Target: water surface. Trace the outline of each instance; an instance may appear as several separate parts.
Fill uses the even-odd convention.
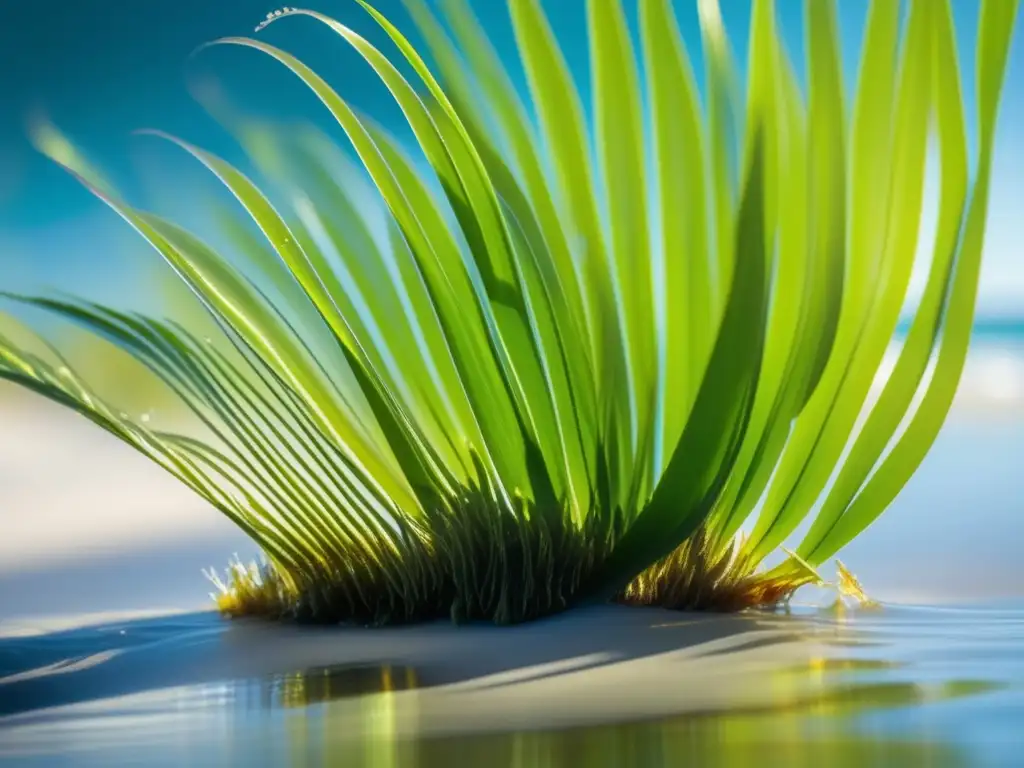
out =
[[[3,765],[225,765],[506,766],[843,765],[1013,766],[1024,743],[1024,602],[960,608],[886,607],[881,611],[833,613],[800,608],[792,615],[696,618],[634,608],[600,618],[632,625],[603,643],[587,618],[563,617],[516,630],[522,640],[503,646],[502,629],[429,627],[407,636],[409,649],[436,643],[435,652],[411,653],[407,664],[374,639],[379,662],[301,667],[288,671],[217,679],[216,669],[203,669],[204,658],[232,668],[219,654],[239,652],[244,641],[258,658],[266,647],[258,633],[279,631],[228,624],[208,614],[114,623],[92,628],[0,640],[0,761]],[[620,689],[617,699],[576,723],[541,690],[558,691],[565,701],[589,705],[585,681],[643,665],[663,670],[654,682],[642,671],[626,676],[640,690]],[[297,664],[316,656],[302,632],[282,629],[272,643]],[[329,630],[315,634],[318,646],[339,650],[362,642],[365,630]],[[637,717],[638,703],[664,696],[666,690],[684,692],[674,713]],[[473,712],[491,706],[479,694],[490,691],[508,705],[508,729]],[[492,644],[497,655],[532,642],[549,661],[519,670],[542,657],[490,658],[480,644]],[[47,704],[75,690],[84,700],[61,706]],[[213,678],[187,685],[166,684],[189,676]],[[468,635],[477,651],[457,646]],[[118,685],[133,692],[106,697]]]

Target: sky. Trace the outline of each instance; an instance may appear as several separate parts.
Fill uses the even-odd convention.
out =
[[[232,47],[209,48],[193,55],[202,44],[225,35],[252,35],[254,25],[275,7],[263,0],[144,2],[124,0],[33,0],[6,6],[0,32],[0,190],[0,287],[21,290],[72,289],[99,296],[121,288],[156,258],[116,216],[28,146],[25,127],[29,115],[44,114],[114,177],[120,189],[188,222],[203,214],[194,192],[210,188],[213,182],[177,150],[153,138],[131,135],[138,128],[160,128],[242,163],[241,152],[189,94],[190,84],[214,82],[237,105],[254,114],[285,120],[311,119],[327,127],[326,113],[312,95],[279,65],[256,52]],[[1001,112],[979,313],[1024,315],[1024,88],[1007,87]],[[269,41],[296,53],[357,106],[401,133],[401,114],[369,70],[333,33],[307,19],[296,18],[259,33]],[[587,55],[583,0],[544,0],[579,86],[587,91]],[[973,102],[973,59],[978,0],[953,0],[968,104]],[[852,84],[867,0],[838,0],[847,75]],[[514,62],[512,34],[502,1],[473,0],[473,5],[507,61]],[[380,31],[352,0],[324,0],[311,5],[338,18],[386,48]],[[725,22],[742,63],[749,20],[748,0],[723,0]],[[784,0],[778,5],[786,39],[798,59],[802,54],[800,1]],[[700,49],[694,0],[676,0],[684,37],[694,55]],[[1018,23],[1006,82],[1024,82],[1024,24]],[[377,0],[376,6],[404,29],[411,29],[399,0]],[[628,13],[635,14],[636,0],[625,0]],[[922,284],[919,272],[910,289],[913,294]]]

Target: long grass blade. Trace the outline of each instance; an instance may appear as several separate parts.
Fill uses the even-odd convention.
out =
[[[985,0],[982,4],[979,31],[977,78],[979,126],[979,156],[977,173],[953,271],[947,274],[943,325],[936,366],[922,400],[905,431],[878,469],[837,521],[835,511],[811,531],[801,548],[817,563],[830,556],[870,524],[889,505],[924,458],[938,434],[952,404],[969,348],[983,250],[998,96],[1005,76],[1009,46],[1019,4],[1018,0]],[[940,78],[932,88],[938,105],[940,138],[943,142],[944,186],[937,247],[947,247],[956,239],[954,213],[962,190],[964,167],[960,102],[949,89],[955,81],[956,57],[948,3],[941,3],[936,10],[934,61]],[[928,295],[918,311],[924,337],[928,323]],[[945,265],[940,257],[937,273],[941,274]]]

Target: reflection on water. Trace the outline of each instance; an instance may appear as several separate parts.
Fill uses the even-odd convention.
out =
[[[859,712],[937,702],[983,693],[998,687],[991,683],[965,680],[925,686],[903,682],[850,683],[849,673],[889,669],[898,665],[878,660],[836,659],[810,659],[807,664],[769,674],[767,684],[775,689],[775,702],[749,711],[696,713],[654,722],[615,724],[562,730],[424,738],[396,739],[394,713],[387,691],[364,699],[357,710],[327,707],[306,709],[292,726],[283,728],[288,735],[288,757],[293,764],[307,764],[316,756],[328,754],[341,765],[363,765],[375,768],[436,768],[466,765],[511,768],[586,766],[765,765],[964,765],[967,755],[944,741],[907,733],[902,739],[875,736],[856,731],[853,718]],[[391,685],[391,670],[381,670],[381,686]]]
[[[443,768],[447,766],[484,766],[496,768],[529,768],[581,766],[772,765],[960,765],[968,763],[968,753],[935,734],[913,731],[892,737],[857,730],[855,715],[867,711],[924,704],[984,693],[994,685],[979,681],[955,681],[927,686],[906,682],[852,682],[857,672],[890,669],[886,663],[813,659],[804,667],[781,670],[758,682],[774,688],[775,703],[752,711],[693,713],[656,722],[601,725],[557,731],[408,737],[410,709],[397,706],[402,689],[387,689],[398,680],[414,681],[411,669],[397,675],[392,668],[320,671],[272,679],[183,688],[156,696],[139,695],[78,715],[26,725],[8,732],[7,754],[44,765],[54,757],[53,750],[73,754],[75,764],[162,764],[335,765],[375,768]],[[354,690],[363,690],[373,679],[380,690],[350,699]]]
[[[273,676],[265,683],[255,686],[260,693],[259,700],[263,706],[275,707],[302,708],[369,693],[387,693],[403,690],[412,690],[418,685],[415,670],[409,667],[394,668],[389,665],[378,667],[334,667],[316,668],[286,675]],[[253,686],[239,685],[237,691],[248,691]]]
[[[902,766],[1015,765],[1024,713],[1024,609],[1012,608],[957,610],[895,608],[843,617],[816,615],[798,626],[818,627],[825,638],[780,641],[797,653],[782,653],[778,647],[756,649],[740,635],[723,650],[718,640],[686,650],[690,667],[663,666],[676,685],[687,686],[700,668],[702,685],[727,687],[737,667],[743,671],[743,690],[722,706],[696,705],[673,717],[631,723],[628,707],[621,708],[617,721],[546,730],[542,718],[530,732],[469,728],[475,699],[465,686],[424,684],[419,669],[398,665],[323,666],[289,674],[161,689],[0,718],[0,761],[28,765],[331,765],[382,768],[633,766],[738,765],[827,766]],[[597,667],[571,674],[602,675],[609,669]],[[440,716],[445,707],[463,717]],[[573,686],[570,673],[558,684]]]

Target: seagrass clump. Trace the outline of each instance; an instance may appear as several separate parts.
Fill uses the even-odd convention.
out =
[[[521,622],[591,600],[717,611],[781,604],[887,507],[925,457],[950,409],[967,353],[983,248],[997,113],[1018,1],[980,0],[973,112],[976,141],[970,144],[950,0],[870,1],[853,89],[844,80],[835,0],[805,0],[806,56],[798,67],[782,41],[772,0],[753,0],[746,70],[741,76],[716,1],[698,1],[704,83],[698,88],[670,0],[639,0],[636,45],[620,0],[587,0],[588,92],[578,89],[539,0],[509,0],[508,11],[526,86],[523,92],[464,0],[440,0],[441,15],[421,0],[404,0],[421,42],[415,45],[373,7],[357,0],[386,51],[343,22],[293,7],[270,14],[259,30],[284,20],[323,24],[365,61],[403,113],[413,141],[400,142],[293,55],[258,38],[220,40],[279,61],[320,99],[345,147],[312,127],[276,127],[221,112],[262,182],[192,144],[165,136],[215,174],[238,204],[208,209],[221,231],[217,250],[194,234],[123,199],[53,127],[37,126],[36,146],[73,173],[147,240],[199,300],[218,330],[208,338],[179,318],[161,319],[76,299],[8,296],[13,306],[42,308],[131,354],[194,416],[187,430],[121,411],[48,344],[0,336],[0,376],[71,408],[158,463],[237,524],[263,549],[264,565],[231,567],[217,600],[225,614],[384,625],[435,618]],[[903,309],[918,244],[929,145],[938,166],[938,212],[925,289],[888,379],[875,381]],[[807,519],[806,532],[775,568],[762,566]]]

